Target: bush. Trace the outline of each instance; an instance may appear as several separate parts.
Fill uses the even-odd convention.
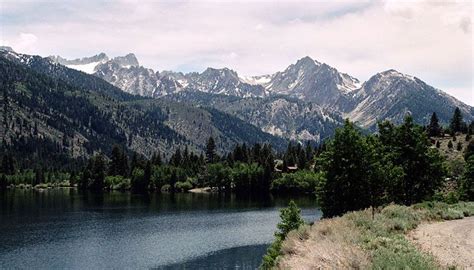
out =
[[[271,187],[272,190],[280,192],[291,192],[300,193],[302,192],[311,193],[315,192],[316,188],[321,181],[322,177],[322,174],[304,170],[293,173],[285,173],[279,178],[273,181]]]
[[[184,181],[186,182],[177,182],[175,185],[175,191],[181,192],[185,192],[193,188],[193,184],[188,181]]]
[[[301,211],[294,202],[295,201],[290,201],[289,206],[280,210],[280,214],[281,222],[277,226],[278,230],[275,234],[275,240],[266,251],[268,252],[264,255],[262,263],[260,267],[262,269],[270,269],[275,266],[278,257],[281,253],[282,242],[286,237],[289,232],[295,230],[299,229],[304,223],[300,215]],[[306,228],[304,231],[307,232]]]
[[[171,186],[168,184],[166,184],[162,186],[160,190],[162,191],[160,192],[170,192],[171,190]]]

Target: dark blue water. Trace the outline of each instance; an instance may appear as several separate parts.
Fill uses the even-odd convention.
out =
[[[290,198],[276,198],[271,196],[266,198],[241,198],[234,195],[222,196],[215,194],[154,194],[146,197],[127,193],[107,193],[103,195],[81,194],[74,190],[17,190],[0,193],[0,268],[72,269],[252,269],[258,267],[279,221],[279,208],[287,205]],[[313,197],[299,197],[294,199],[303,210],[302,214],[307,221],[313,221],[319,218],[321,213],[317,208]]]

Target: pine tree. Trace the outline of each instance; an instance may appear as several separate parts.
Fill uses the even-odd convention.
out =
[[[436,144],[436,148],[440,148],[440,141],[437,141]]]
[[[464,155],[464,159],[467,161],[470,157],[474,155],[474,140],[472,141],[470,141],[470,142],[466,148],[465,151]]]
[[[457,151],[461,151],[462,149],[462,144],[463,143],[459,142],[457,144],[457,148],[456,146]]]
[[[463,128],[463,119],[462,114],[459,108],[457,106],[453,114],[452,118],[450,122],[450,128],[452,131],[453,132],[461,132]]]
[[[474,156],[470,156],[466,161],[465,170],[461,181],[460,194],[460,198],[461,200],[470,201],[474,201]]]
[[[368,145],[360,132],[355,128],[354,124],[346,120],[344,126],[336,131],[334,138],[331,142],[326,145],[327,149],[321,155],[318,162],[326,176],[326,180],[318,193],[318,198],[325,217],[330,217],[342,214],[347,211],[358,210],[363,209],[370,206],[370,195],[367,191],[371,188],[368,181],[368,172],[367,168],[370,166]]]
[[[122,175],[123,158],[123,154],[121,149],[118,145],[114,145],[112,149],[111,157],[111,161],[109,166],[108,175],[114,176],[118,175]]]
[[[94,159],[91,178],[92,178],[92,182],[90,186],[91,189],[95,191],[102,191],[104,187],[105,171],[105,162],[104,158],[101,154],[97,154],[94,158]]]
[[[431,137],[439,136],[441,132],[441,128],[439,124],[439,120],[436,113],[434,112],[433,111],[430,122],[427,128],[428,135]]]
[[[206,148],[206,158],[207,163],[212,163],[217,162],[218,158],[217,159],[216,148],[215,142],[213,137],[210,137],[208,140]]]
[[[453,147],[453,142],[451,140],[447,143],[449,144],[447,145],[449,149],[452,149]]]
[[[305,223],[301,217],[301,210],[297,206],[293,200],[291,200],[287,208],[280,209],[280,214],[281,222],[277,224],[278,231],[274,234],[281,239],[285,239],[285,238],[290,231],[298,229],[298,228]]]

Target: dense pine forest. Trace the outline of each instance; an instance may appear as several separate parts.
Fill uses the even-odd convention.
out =
[[[110,190],[130,190],[137,193],[160,192],[184,192],[197,188],[204,188],[210,191],[263,194],[271,192],[300,193],[315,193],[325,216],[339,215],[348,211],[374,207],[392,202],[409,205],[421,201],[435,199],[448,201],[473,200],[474,190],[473,179],[474,157],[473,123],[465,123],[460,111],[455,109],[450,126],[441,127],[434,112],[428,126],[421,126],[414,123],[411,117],[407,116],[404,123],[398,126],[387,121],[379,123],[378,133],[368,135],[347,119],[342,128],[337,129],[334,137],[320,145],[289,143],[286,151],[275,151],[270,144],[236,144],[232,151],[220,155],[213,137],[208,138],[205,151],[195,152],[186,147],[178,147],[169,158],[157,151],[149,158],[135,152],[129,152],[124,144],[114,144],[109,153],[103,152],[96,153],[88,159],[73,159],[58,154],[52,155],[60,164],[65,164],[61,170],[47,164],[53,159],[49,153],[62,153],[59,145],[45,141],[30,141],[26,144],[2,142],[1,188],[28,187],[44,188],[53,186],[72,187],[99,192]],[[28,153],[29,143],[40,143],[47,147],[45,152]]]

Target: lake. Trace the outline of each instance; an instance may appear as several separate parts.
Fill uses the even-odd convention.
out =
[[[319,219],[321,215],[313,196],[297,197],[293,198],[270,196],[260,199],[231,195],[182,193],[173,195],[169,194],[153,194],[146,196],[117,192],[106,193],[102,195],[79,192],[73,189],[53,189],[41,191],[16,189],[0,193],[0,268],[71,269],[249,269],[255,269],[260,263],[262,257],[273,238],[273,234],[279,221],[279,208],[285,207],[292,198],[302,208],[302,215],[307,222]]]

